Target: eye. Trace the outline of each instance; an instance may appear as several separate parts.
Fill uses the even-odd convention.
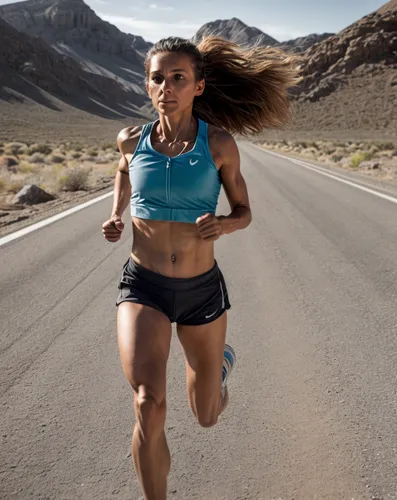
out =
[[[162,78],[160,76],[156,76],[156,75],[152,77],[152,81],[156,84],[160,84],[162,82]]]
[[[176,80],[180,80],[184,79],[184,76],[181,74],[175,74],[175,78]]]

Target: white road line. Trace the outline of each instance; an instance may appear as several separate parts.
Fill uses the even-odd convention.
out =
[[[72,208],[46,219],[15,232],[1,238],[0,239],[0,246],[23,236],[59,220],[65,217],[81,210],[87,207],[103,200],[113,195],[113,190],[108,193],[94,199]]]
[[[269,151],[258,146],[254,144],[250,145],[254,147],[265,153],[276,156],[283,159],[287,160],[300,166],[318,173],[330,178],[334,179],[338,181],[374,195],[391,202],[397,204],[397,198],[389,195],[384,194],[369,187],[364,186],[351,181],[346,177],[339,174],[335,175],[330,173],[324,169],[320,167],[313,165],[303,161],[284,156],[280,154]]]

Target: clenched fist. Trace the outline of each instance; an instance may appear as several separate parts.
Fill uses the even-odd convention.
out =
[[[207,241],[214,241],[218,239],[223,233],[223,228],[222,219],[210,213],[208,213],[196,219],[196,224],[199,234],[201,238]]]
[[[102,232],[106,240],[110,242],[116,242],[120,240],[122,232],[124,228],[124,224],[119,216],[112,216],[110,219],[103,223],[102,228]]]

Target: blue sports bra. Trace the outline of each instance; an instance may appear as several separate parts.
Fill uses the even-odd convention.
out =
[[[151,144],[151,134],[155,122],[144,125],[141,134],[138,144],[129,164],[129,174],[132,190],[130,205],[132,216],[145,219],[172,221],[195,223],[196,219],[206,213],[215,213],[221,186],[220,175],[211,156],[208,141],[208,124],[198,118],[198,132],[193,149],[176,157],[169,157],[154,150]]]

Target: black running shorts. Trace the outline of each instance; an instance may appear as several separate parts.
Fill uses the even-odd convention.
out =
[[[154,308],[163,313],[169,318],[170,322],[185,325],[197,325],[209,323],[215,320],[231,307],[229,302],[227,290],[224,278],[216,262],[210,270],[200,275],[190,278],[176,278],[163,276],[137,264],[130,256],[128,261],[124,264],[119,285],[119,294],[116,302],[116,306],[125,301],[133,302]]]

